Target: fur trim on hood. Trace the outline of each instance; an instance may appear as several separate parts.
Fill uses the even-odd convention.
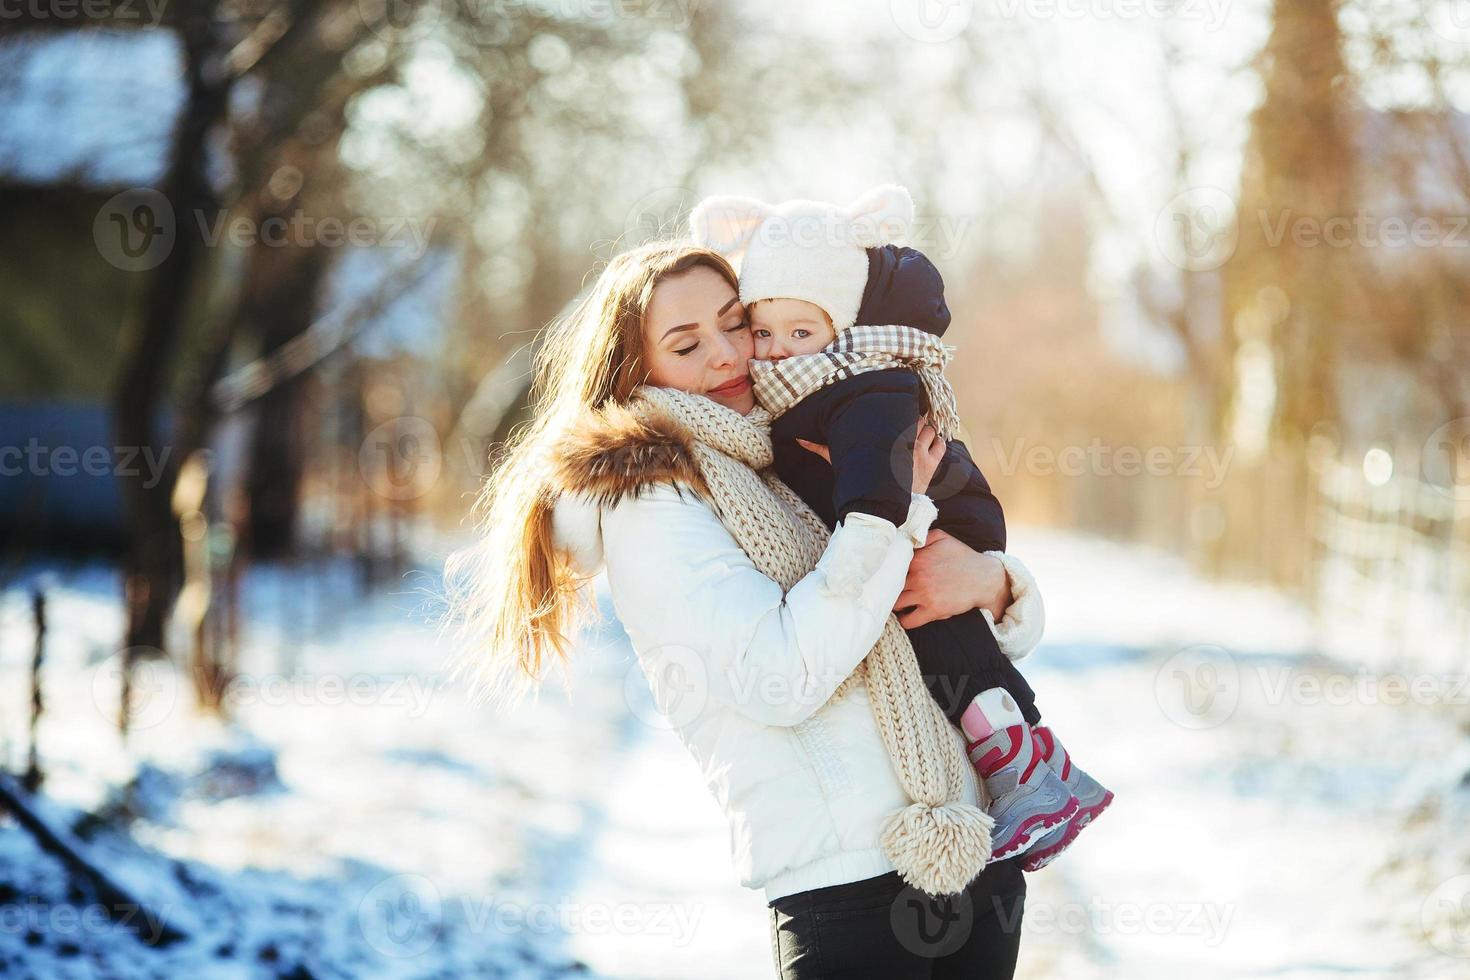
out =
[[[603,563],[600,521],[601,510],[631,496],[635,498],[654,485],[673,485],[679,494],[688,488],[705,500],[710,500],[708,489],[696,465],[690,435],[671,422],[663,419],[641,420],[626,406],[610,404],[600,409],[586,412],[559,441],[551,453],[550,495],[552,500],[553,538],[556,546],[567,553],[580,574],[594,575]]]
[[[688,485],[707,498],[708,490],[695,463],[691,437],[672,422],[661,419],[643,421],[625,406],[611,404],[583,415],[557,445],[553,453],[552,470],[553,491],[581,495],[600,506],[613,506],[628,495],[636,496],[650,485],[668,483]]]

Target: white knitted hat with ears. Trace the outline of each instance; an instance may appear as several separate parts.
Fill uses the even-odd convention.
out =
[[[739,265],[740,300],[747,305],[762,299],[789,298],[812,302],[826,311],[838,332],[854,324],[866,284],[868,269],[866,249],[894,243],[908,235],[914,220],[914,205],[908,190],[896,185],[883,185],[870,190],[846,207],[815,201],[795,200],[774,206],[748,197],[710,196],[697,205],[690,216],[691,235],[697,244],[714,249]]]

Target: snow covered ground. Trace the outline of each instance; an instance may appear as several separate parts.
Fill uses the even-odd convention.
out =
[[[1116,804],[1058,862],[1030,879],[1021,967],[1024,976],[1173,977],[1470,977],[1470,789],[1470,693],[1464,677],[1389,665],[1381,676],[1313,650],[1311,617],[1267,591],[1206,585],[1168,556],[1048,534],[1018,534],[1014,549],[1034,565],[1048,600],[1048,642],[1022,665],[1038,692],[1044,714],[1080,764],[1118,792]],[[1401,677],[1419,696],[1396,691],[1389,677]]]
[[[113,729],[120,608],[107,570],[53,571],[42,749],[51,820],[74,828],[91,854],[189,938],[159,950],[139,942],[150,922],[110,923],[21,829],[0,819],[0,976],[449,976],[770,977],[765,904],[733,880],[722,819],[682,747],[650,710],[642,680],[615,622],[586,639],[569,696],[555,684],[513,714],[474,707],[448,679],[421,594],[433,577],[409,576],[399,588],[358,599],[345,564],[258,570],[247,585],[247,667],[254,681],[231,692],[238,722],[225,727],[198,718],[177,675],[154,664],[145,670],[134,737],[123,747]],[[1012,546],[1036,571],[1048,603],[1048,641],[1021,665],[1037,689],[1044,714],[1081,764],[1117,791],[1119,800],[1060,861],[1030,879],[1019,975],[1026,977],[1470,976],[1470,693],[1456,676],[1377,664],[1404,677],[1405,691],[1314,649],[1318,628],[1302,610],[1266,591],[1203,584],[1172,557],[1069,535],[1020,528]],[[0,744],[10,771],[20,771],[30,652],[28,569],[0,599]]]

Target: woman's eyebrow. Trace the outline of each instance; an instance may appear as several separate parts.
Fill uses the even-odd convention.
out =
[[[659,340],[666,339],[671,333],[697,328],[699,324],[692,322],[671,327]],[[733,297],[718,310],[716,314],[717,318],[724,315],[738,300],[738,296]]]

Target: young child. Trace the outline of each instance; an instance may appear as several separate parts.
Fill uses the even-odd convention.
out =
[[[909,508],[913,442],[920,416],[927,414],[948,446],[928,491],[940,513],[934,525],[978,551],[1004,552],[1005,528],[1002,508],[956,433],[959,422],[952,390],[942,372],[951,351],[938,340],[950,323],[939,273],[922,253],[888,243],[912,225],[913,202],[902,187],[886,186],[871,191],[848,208],[802,200],[773,207],[747,198],[715,197],[702,202],[690,216],[694,239],[740,260],[740,295],[753,331],[756,358],[749,364],[756,398],[771,415],[776,473],[832,528],[854,510],[902,523]],[[1041,725],[1033,690],[999,647],[989,611],[973,611],[908,630],[920,667],[939,706],[966,735],[971,759],[993,798],[992,862],[1026,853],[1025,870],[1038,870],[1068,847],[1081,829],[1109,805],[1114,795],[1073,764],[1049,728]],[[827,446],[828,460],[801,446],[802,441]]]

